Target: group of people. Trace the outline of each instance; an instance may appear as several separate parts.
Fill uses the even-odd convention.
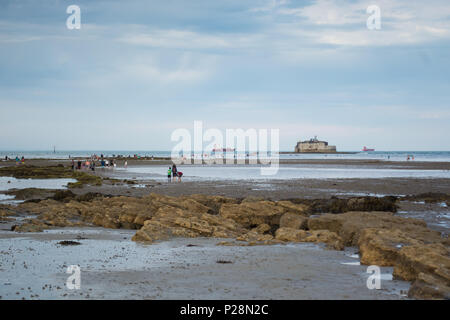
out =
[[[20,159],[17,155],[15,159],[16,165],[24,164],[25,163],[25,159],[23,155]],[[6,159],[7,161],[7,158]]]
[[[175,181],[177,177],[178,178],[178,182],[181,182],[181,178],[183,174],[182,172],[177,170],[177,168],[175,164],[173,164],[171,168],[169,165],[168,172],[168,182]]]
[[[94,154],[91,158],[83,161],[79,159],[76,163],[75,161],[76,160],[72,158],[72,165],[71,163],[72,170],[91,169],[89,170],[95,171],[96,167],[96,161],[100,162],[101,169],[102,168],[114,168],[117,166],[115,160],[113,159],[109,160],[107,159],[102,155],[99,157],[95,155]],[[125,168],[127,167],[127,163],[125,160]]]
[[[75,163],[74,159],[72,159],[72,163],[71,166],[72,170],[75,170],[88,169],[92,171],[95,171],[96,165],[94,160],[88,161],[90,160],[83,161],[79,160]]]
[[[15,161],[16,165],[25,164],[25,159],[23,155],[20,159],[19,156],[16,156]],[[3,161],[8,161],[13,159],[11,158],[10,158],[6,155]]]

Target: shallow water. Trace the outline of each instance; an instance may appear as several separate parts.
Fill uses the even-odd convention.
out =
[[[11,177],[0,177],[0,191],[6,191],[12,189],[38,188],[45,189],[65,189],[68,183],[73,183],[77,181],[73,179],[18,179]]]
[[[245,247],[233,247],[215,246],[220,239],[201,238],[187,239],[180,238],[148,245],[143,245],[130,240],[134,230],[112,230],[100,228],[66,228],[38,233],[18,234],[4,231],[0,231],[0,295],[4,299],[225,299],[401,299],[400,290],[408,290],[409,283],[402,281],[382,281],[382,290],[369,290],[366,286],[368,275],[366,266],[339,264],[347,257],[345,252],[325,250],[320,245],[295,243],[284,245]],[[81,289],[70,290],[65,286],[69,275],[66,271],[69,265],[78,265],[81,269]],[[82,244],[74,246],[61,246],[57,242],[72,239]],[[229,260],[233,263],[225,265],[218,264],[217,260]],[[392,273],[390,268],[382,268],[384,274]]]
[[[386,151],[364,152],[352,150],[356,153],[348,154],[279,154],[280,159],[287,160],[291,159],[295,160],[302,159],[349,159],[372,160],[406,161],[408,155],[413,155],[416,161],[439,161],[450,162],[450,151]],[[75,157],[83,157],[87,158],[94,154],[98,155],[102,154],[108,157],[113,155],[132,156],[137,155],[142,157],[146,156],[149,157],[153,156],[158,157],[171,157],[171,151],[134,150],[130,150],[126,151],[122,150],[72,151],[68,150],[62,151],[32,151],[26,150],[24,151],[0,151],[0,159],[4,159],[6,155],[13,160],[18,155],[20,159],[23,155],[27,159],[39,158],[54,159],[69,159],[70,156]],[[234,154],[226,153],[228,158],[234,157]],[[338,150],[341,151],[353,151],[351,150]],[[238,158],[242,156],[238,155]]]
[[[266,180],[275,179],[279,180],[284,179],[328,179],[373,178],[450,178],[450,170],[427,170],[405,169],[348,168],[332,167],[328,166],[326,167],[295,165],[281,165],[275,175],[261,175],[260,167],[255,165],[182,165],[178,167],[178,171],[183,172],[183,180],[191,181],[214,180]],[[115,171],[129,179],[148,179],[167,180],[167,165],[158,166],[132,167],[127,169],[119,168]]]

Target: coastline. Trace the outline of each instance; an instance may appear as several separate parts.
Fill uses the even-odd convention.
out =
[[[411,283],[392,278],[393,267],[383,267],[383,290],[368,290],[364,284],[367,279],[366,266],[360,264],[357,246],[349,246],[343,251],[329,251],[323,244],[289,242],[282,244],[247,246],[222,246],[217,244],[230,239],[210,238],[175,238],[157,241],[147,245],[130,241],[135,231],[127,229],[105,229],[98,226],[70,227],[61,222],[39,233],[10,231],[14,225],[38,216],[28,213],[8,215],[0,231],[0,243],[11,243],[1,263],[17,273],[17,268],[9,264],[14,261],[28,266],[21,277],[23,282],[12,280],[13,273],[3,273],[11,284],[3,286],[0,295],[8,299],[30,298],[69,299],[75,298],[90,299],[140,299],[144,298],[159,299],[207,299],[213,296],[219,299],[404,299]],[[194,197],[198,194],[259,202],[299,199],[316,202],[338,199],[380,199],[387,196],[397,197],[397,211],[394,215],[399,218],[413,218],[425,221],[429,229],[448,237],[450,217],[447,200],[426,202],[421,194],[450,195],[450,178],[424,178],[304,179],[224,179],[184,181],[168,183],[150,174],[135,174],[132,170],[171,164],[166,160],[128,159],[128,170],[97,169],[95,175],[103,180],[101,185],[87,185],[69,190],[79,198],[90,194],[96,199],[115,197],[132,202],[152,194],[179,198]],[[295,164],[315,170],[319,168],[339,168],[345,171],[364,168],[370,170],[449,170],[450,163],[444,162],[390,162],[374,160],[311,160],[295,160]],[[82,261],[88,285],[76,294],[64,288],[64,267],[71,263],[64,258],[69,252]],[[48,259],[44,251],[52,252],[55,262],[43,275],[42,284],[37,282],[28,290],[22,290],[23,283],[34,282],[30,275],[38,269],[29,264],[44,265]],[[33,200],[38,208],[41,200],[51,196],[57,190],[24,190],[23,200]],[[26,160],[26,165],[42,167],[62,165],[69,166],[68,160],[35,160]],[[74,240],[82,244],[73,248],[58,246],[57,240]],[[108,253],[99,265],[92,254],[97,251]],[[145,260],[147,252],[163,259],[161,263]],[[64,216],[73,212],[54,208],[49,211]],[[21,254],[24,246],[34,251],[33,257]],[[221,258],[233,262],[228,267],[216,264]],[[1,162],[0,166],[15,166],[14,162]],[[281,167],[292,167],[292,161],[281,163]],[[259,275],[258,279],[248,276],[256,270]],[[193,166],[179,166],[185,173]],[[179,258],[189,252],[191,258]],[[67,200],[76,205],[81,200]],[[268,291],[266,296],[260,289],[265,287]],[[222,281],[227,281],[227,285],[216,286]],[[182,290],[183,286],[190,287],[188,291]],[[20,190],[9,194],[21,194]],[[336,276],[342,280],[335,283]],[[44,200],[57,205],[53,200]],[[125,253],[119,248],[127,248]],[[35,205],[31,202],[26,208]]]

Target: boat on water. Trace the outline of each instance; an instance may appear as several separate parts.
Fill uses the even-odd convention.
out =
[[[370,152],[375,151],[375,149],[367,148],[365,145],[362,150],[364,152]]]

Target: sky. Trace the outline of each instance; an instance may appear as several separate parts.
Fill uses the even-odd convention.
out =
[[[1,0],[0,5],[0,150],[52,150],[54,145],[60,150],[171,150],[176,143],[170,140],[175,129],[185,128],[193,132],[194,121],[202,121],[204,129],[280,129],[280,150],[293,151],[296,142],[315,136],[337,146],[338,151],[360,150],[364,146],[387,151],[399,150],[450,151],[450,2],[446,0],[351,1],[331,0],[307,1],[281,0],[127,0],[21,0]],[[68,29],[66,8],[77,4],[81,11],[81,29]],[[368,30],[366,23],[370,15],[366,10],[370,4],[380,7],[381,26],[380,30]]]

